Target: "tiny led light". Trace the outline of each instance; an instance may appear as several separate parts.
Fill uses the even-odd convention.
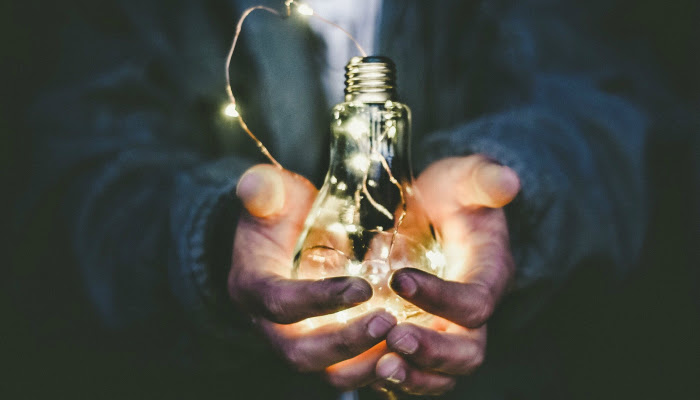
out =
[[[355,261],[350,261],[348,264],[347,269],[349,274],[352,275],[358,275],[361,273],[362,269],[362,263]]]
[[[363,121],[357,118],[353,118],[352,120],[347,123],[347,131],[350,136],[357,140],[368,134],[368,129],[367,124]]]
[[[264,145],[250,130],[242,117],[238,112],[235,107],[236,100],[231,85],[230,72],[231,62],[245,19],[253,12],[257,10],[264,11],[282,18],[290,17],[293,10],[300,15],[307,16],[311,16],[317,18],[326,24],[330,25],[344,33],[355,45],[360,54],[367,58],[367,54],[354,37],[346,30],[337,24],[330,21],[315,13],[309,5],[292,0],[285,0],[284,4],[286,8],[286,13],[280,13],[279,11],[264,5],[255,5],[245,9],[237,23],[233,38],[225,63],[226,91],[231,103],[224,110],[224,115],[238,119],[240,126],[252,140],[256,143],[262,154],[268,158],[272,164],[279,168],[283,168],[270,153]]]
[[[225,108],[223,113],[227,116],[234,118],[239,117],[239,113],[238,112],[235,104],[231,103],[229,103]]]
[[[389,255],[390,250],[388,246],[383,246],[380,253],[380,258],[382,259],[386,259],[390,256]]]
[[[355,233],[359,230],[358,229],[357,225],[351,224],[345,226],[345,230],[349,233]]]
[[[347,161],[350,167],[358,171],[368,171],[370,164],[370,159],[363,154],[356,154]]]
[[[302,3],[297,5],[297,12],[302,15],[305,15],[310,16],[314,14],[314,12],[312,8],[306,4]]]
[[[442,269],[446,264],[446,258],[443,253],[439,251],[430,250],[426,252],[426,256],[430,263],[431,268],[434,270]]]

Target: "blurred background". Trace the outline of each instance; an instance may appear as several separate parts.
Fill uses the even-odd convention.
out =
[[[609,15],[609,34],[634,38],[650,48],[668,86],[685,106],[659,111],[657,125],[646,146],[646,175],[650,188],[651,220],[639,266],[623,286],[609,289],[573,286],[562,292],[570,293],[546,311],[538,330],[530,334],[551,338],[565,365],[557,384],[567,387],[575,398],[700,398],[700,178],[700,6],[698,0],[624,0]],[[0,198],[2,273],[0,328],[2,372],[0,388],[21,395],[6,398],[30,398],[42,394],[57,397],[120,397],[153,393],[178,397],[188,393],[208,394],[220,393],[223,376],[205,376],[184,378],[157,361],[144,360],[139,350],[143,338],[115,336],[100,325],[87,300],[65,236],[43,223],[54,215],[50,197],[38,214],[17,218],[33,163],[26,127],[27,108],[46,87],[61,56],[54,33],[77,17],[87,2],[5,1],[0,6],[3,48],[1,65],[2,86],[0,165],[3,189]],[[571,282],[588,282],[595,277],[582,277]]]

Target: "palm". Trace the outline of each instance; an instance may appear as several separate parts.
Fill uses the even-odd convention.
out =
[[[455,376],[471,373],[483,360],[486,341],[486,322],[513,276],[514,264],[511,256],[505,215],[501,207],[510,202],[519,191],[519,180],[512,170],[499,166],[482,156],[475,156],[445,159],[432,164],[418,179],[416,185],[435,225],[440,234],[448,265],[444,280],[417,270],[407,269],[395,272],[391,285],[398,294],[436,317],[429,328],[405,323],[397,325],[387,336],[387,345],[392,352],[386,355],[377,363],[377,375],[389,381],[388,385],[406,392],[418,394],[441,394],[455,384]]]

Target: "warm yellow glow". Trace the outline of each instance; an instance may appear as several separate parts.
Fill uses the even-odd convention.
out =
[[[369,128],[364,120],[356,116],[346,123],[345,129],[349,135],[353,138],[357,140],[368,135]]]
[[[426,256],[430,263],[430,267],[434,270],[440,271],[441,269],[445,267],[446,263],[446,257],[442,252],[433,250],[426,251]]]
[[[360,262],[354,261],[350,261],[348,264],[348,273],[351,275],[355,276],[360,274],[362,270],[362,265]]]
[[[381,259],[385,259],[388,258],[389,254],[389,247],[387,246],[383,246],[380,253],[380,257]]]
[[[240,117],[238,112],[235,104],[231,103],[229,103],[225,108],[223,112],[224,112],[225,115],[234,118]]]
[[[306,4],[302,3],[297,6],[297,12],[302,15],[310,16],[314,14],[314,12],[312,8]]]
[[[361,172],[367,172],[370,165],[370,161],[368,157],[363,154],[356,154],[348,160],[349,166],[354,169]]]
[[[343,234],[345,233],[345,229],[344,225],[338,222],[334,222],[334,223],[328,225],[326,229],[330,232],[332,233],[339,234]]]
[[[350,313],[349,310],[344,310],[335,314],[336,316],[337,321],[341,323],[346,323],[350,317]]]

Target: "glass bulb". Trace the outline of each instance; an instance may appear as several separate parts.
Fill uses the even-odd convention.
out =
[[[410,160],[410,109],[395,100],[394,66],[390,59],[382,57],[358,57],[351,59],[346,69],[346,101],[333,107],[331,129],[332,134],[330,166],[323,185],[313,205],[296,248],[292,276],[299,279],[315,279],[347,275],[363,277],[373,287],[373,297],[362,305],[330,315],[307,320],[311,327],[331,322],[342,322],[376,308],[383,308],[395,315],[400,321],[406,320],[419,323],[426,323],[431,317],[395,294],[387,284],[394,270],[408,267],[417,268],[442,277],[445,267],[445,259],[434,229],[413,185]]]

